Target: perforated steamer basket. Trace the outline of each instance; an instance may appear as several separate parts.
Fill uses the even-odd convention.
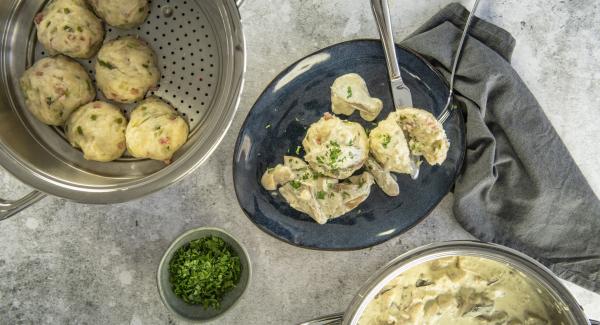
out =
[[[5,169],[35,190],[17,201],[0,200],[0,220],[14,214],[48,194],[84,203],[110,203],[127,201],[158,190],[184,177],[204,162],[223,138],[232,120],[239,101],[245,67],[245,47],[238,7],[242,1],[226,0],[153,0],[147,20],[138,29],[120,30],[106,26],[106,41],[125,35],[137,35],[148,42],[157,55],[162,75],[158,89],[147,95],[155,95],[171,103],[189,123],[190,133],[188,141],[175,155],[170,165],[147,159],[137,159],[125,156],[113,162],[103,163],[84,160],[81,152],[69,145],[61,128],[50,127],[39,122],[25,107],[18,81],[23,72],[37,60],[48,55],[36,39],[34,17],[47,3],[42,0],[1,0],[0,8],[0,162]],[[93,60],[79,60],[93,76]],[[126,112],[135,105],[119,105]]]

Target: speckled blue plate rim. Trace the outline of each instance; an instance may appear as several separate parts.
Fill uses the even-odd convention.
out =
[[[272,79],[265,87],[247,114],[238,133],[232,157],[232,170],[234,185],[234,190],[238,204],[248,219],[256,226],[268,235],[288,244],[301,248],[319,251],[354,251],[373,247],[388,241],[405,233],[423,221],[439,204],[443,200],[443,196],[417,219],[411,224],[402,230],[388,236],[384,236],[365,245],[354,245],[346,247],[326,247],[310,246],[295,242],[281,236],[265,226],[257,222],[251,214],[240,204],[240,194],[236,185],[237,170],[236,165],[236,156],[241,146],[243,129],[245,130],[257,101],[264,96],[276,80],[290,72],[299,63],[312,56],[337,46],[344,45],[356,42],[375,42],[380,43],[379,39],[362,38],[336,43],[310,53],[302,57],[290,64],[283,70],[276,75]],[[465,150],[461,151],[457,161],[457,166],[451,182],[445,192],[449,193],[454,185],[464,166],[464,160],[466,147],[466,135],[465,114],[462,109],[457,109],[451,114],[458,114],[459,129],[463,130],[463,138],[462,145]],[[440,80],[449,89],[449,83],[436,68],[420,54],[409,48],[396,44],[396,46],[410,53],[422,61]],[[456,102],[455,94],[452,102]]]

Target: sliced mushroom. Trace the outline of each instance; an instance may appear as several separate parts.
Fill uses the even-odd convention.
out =
[[[325,224],[329,218],[324,212],[310,187],[304,186],[298,189],[293,188],[289,183],[280,188],[279,191],[284,198],[290,205],[293,208],[299,211],[307,214],[320,224]]]
[[[369,172],[373,175],[374,179],[377,184],[383,191],[383,192],[389,196],[399,196],[399,187],[395,177],[392,173],[386,170],[370,155],[365,164],[365,166]]]
[[[305,161],[300,158],[292,156],[284,156],[284,165],[295,171],[301,170],[306,168],[309,166],[308,165]]]
[[[284,156],[284,164],[279,164],[272,168],[266,170],[261,179],[261,185],[267,190],[272,191],[277,189],[277,187],[293,180],[298,177],[312,177],[312,173],[309,175],[303,175],[303,173],[310,172],[307,164],[301,158],[290,156]]]
[[[285,166],[281,164],[277,164],[274,168],[270,168],[266,170],[261,179],[261,185],[267,190],[271,191],[276,190],[279,185],[286,183],[294,179],[295,174],[290,168]]]
[[[318,224],[324,224],[329,220],[339,217],[352,210],[362,203],[369,196],[371,186],[374,182],[373,177],[370,173],[364,172],[362,175],[349,177],[347,182],[339,183],[337,179],[321,176],[295,182],[289,182],[281,187],[279,191],[292,208],[305,213],[312,217]]]
[[[365,82],[360,75],[354,73],[350,73],[341,76],[336,79],[331,87],[331,91],[332,111],[337,114],[351,115],[355,110],[359,110],[362,118],[368,121],[372,121],[378,116],[382,109],[383,104],[380,99],[371,97]]]
[[[349,183],[343,183],[338,186],[337,192],[340,193],[343,201],[344,210],[339,209],[341,213],[338,216],[346,213],[357,207],[360,204],[367,199],[370,193],[370,189],[374,182],[373,176],[368,172],[364,172],[363,174],[356,176],[348,177]],[[343,194],[347,193],[348,195]]]

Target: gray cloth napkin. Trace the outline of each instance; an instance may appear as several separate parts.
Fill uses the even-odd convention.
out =
[[[600,294],[600,203],[531,92],[511,66],[510,60],[515,44],[514,38],[506,31],[483,20],[475,19],[464,47],[455,83],[458,101],[466,116],[467,126],[467,149],[462,173],[454,186],[454,214],[463,227],[482,241],[495,242],[521,251],[535,258],[547,266],[557,275]],[[401,44],[423,54],[448,80],[453,56],[468,14],[467,10],[459,4],[450,4],[433,17]]]

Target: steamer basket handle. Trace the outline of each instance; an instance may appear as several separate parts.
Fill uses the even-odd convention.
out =
[[[239,9],[243,4],[245,0],[236,0],[236,4]]]
[[[16,200],[12,200],[0,199],[0,221],[8,218],[37,202],[47,195],[43,193],[35,190],[21,198]]]

